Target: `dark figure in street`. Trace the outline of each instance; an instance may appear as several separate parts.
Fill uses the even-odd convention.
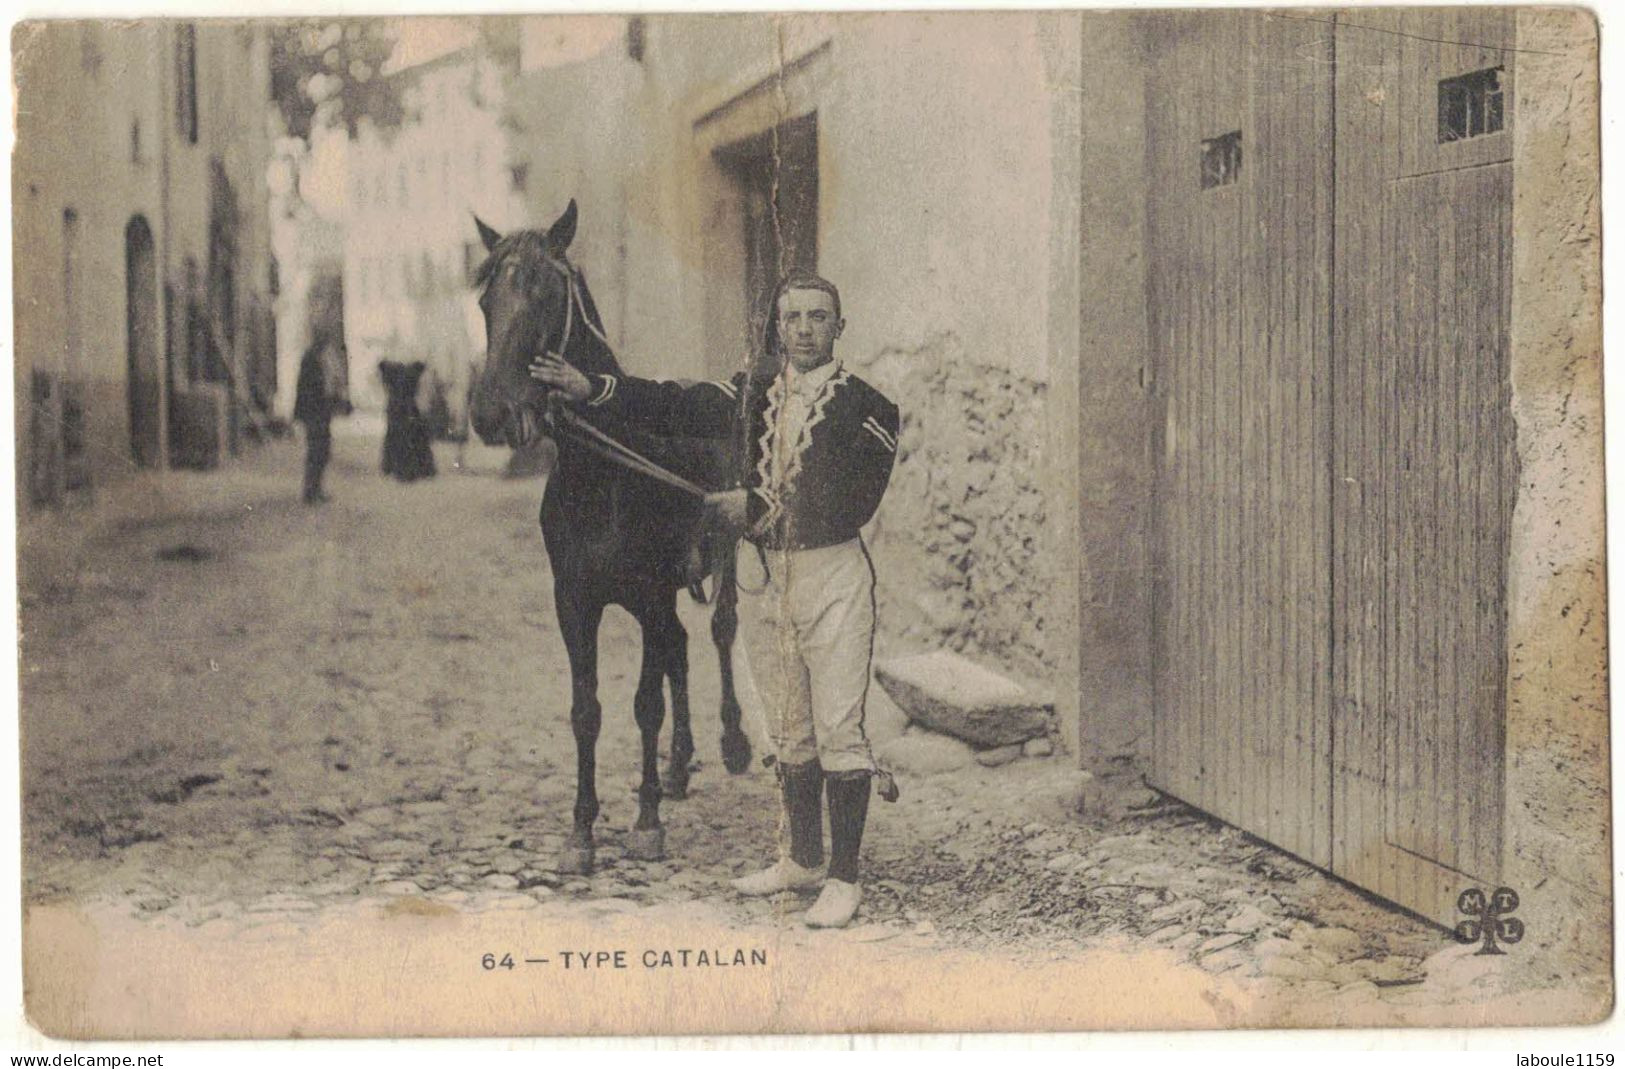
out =
[[[606,607],[619,604],[639,623],[642,636],[642,666],[633,704],[643,754],[637,820],[626,842],[627,853],[644,860],[664,856],[664,833],[659,814],[661,799],[686,797],[694,746],[689,715],[687,633],[675,610],[704,491],[679,488],[606,458],[590,436],[568,424],[569,414],[527,370],[538,352],[557,352],[571,365],[594,374],[621,376],[585,279],[565,255],[577,226],[574,202],[550,228],[500,234],[476,220],[489,256],[477,274],[487,334],[487,358],[472,398],[471,426],[484,442],[522,450],[547,433],[557,444],[557,461],[545,485],[540,520],[553,578],[554,605],[571,672],[570,717],[577,750],[577,788],[572,833],[558,863],[560,871],[590,872],[594,861],[594,824],[601,810],[595,780],[601,709],[598,697],[598,631]],[[731,557],[713,560],[717,583],[711,627],[721,674],[722,756],[730,773],[748,768],[751,752],[733,685],[731,651],[738,624]],[[730,443],[720,440],[676,443],[612,426],[611,432],[651,461],[706,490],[728,485]],[[673,717],[669,763],[663,782],[657,762],[669,682]]]
[[[858,860],[873,779],[879,772],[863,727],[875,631],[875,570],[859,531],[880,505],[893,468],[901,417],[894,403],[834,359],[834,347],[845,326],[837,287],[813,274],[792,273],[776,289],[764,349],[768,358],[761,374],[738,373],[728,380],[687,386],[604,372],[589,375],[544,350],[531,367],[532,376],[575,404],[658,434],[745,439],[733,489],[708,495],[706,505],[725,529],[742,534],[736,564],[747,661],[763,702],[780,781],[788,848],[768,869],[733,881],[738,892],[754,896],[821,887],[821,894],[803,919],[812,928],[848,925],[861,901]],[[826,867],[822,821],[826,793],[830,828],[830,857]]]
[[[431,445],[430,428],[417,403],[416,396],[426,365],[419,360],[406,364],[387,360],[380,363],[379,370],[386,389],[386,427],[382,457],[382,472],[401,481],[411,481],[435,476],[436,470]]]
[[[347,359],[343,342],[341,283],[335,278],[323,278],[314,283],[308,298],[311,342],[304,353],[299,367],[293,417],[305,427],[306,448],[302,498],[307,505],[329,501],[321,486],[331,454],[333,416],[351,412],[347,388]]]

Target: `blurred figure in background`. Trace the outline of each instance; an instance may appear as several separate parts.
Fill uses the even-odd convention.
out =
[[[331,454],[331,422],[334,414],[350,414],[347,385],[347,359],[343,341],[341,280],[334,276],[324,276],[313,282],[308,299],[310,342],[300,362],[293,418],[305,426],[306,448],[302,499],[309,505],[328,501],[322,487],[322,479]]]
[[[401,362],[387,360],[380,362],[379,371],[387,392],[386,429],[382,457],[382,471],[402,482],[432,477],[436,474],[429,423],[422,413],[418,401],[426,365],[423,361]]]

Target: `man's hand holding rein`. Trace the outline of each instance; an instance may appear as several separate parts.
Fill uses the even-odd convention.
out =
[[[749,491],[744,488],[708,493],[702,502],[710,529],[732,537],[737,537],[744,532],[748,524],[748,507]]]
[[[531,377],[558,392],[571,402],[580,403],[589,399],[595,391],[592,381],[581,371],[553,355],[541,355],[530,364],[529,371]]]

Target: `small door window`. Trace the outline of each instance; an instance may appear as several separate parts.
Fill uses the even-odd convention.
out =
[[[1438,84],[1438,142],[1443,143],[1460,141],[1495,133],[1504,129],[1504,95],[1502,85],[1503,67],[1494,67],[1442,80]]]
[[[1233,183],[1238,180],[1242,161],[1241,132],[1237,130],[1202,141],[1200,187],[1205,190]]]

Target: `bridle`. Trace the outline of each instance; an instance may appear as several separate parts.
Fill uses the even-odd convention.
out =
[[[521,443],[531,440],[532,421],[536,420],[556,437],[560,433],[569,433],[583,446],[620,467],[639,473],[698,498],[707,496],[704,489],[659,465],[590,424],[567,407],[547,397],[545,387],[540,416],[536,412],[536,403],[529,398],[504,402],[519,429]],[[542,345],[543,354],[568,364],[566,357],[574,332],[578,307],[580,321],[588,332],[612,352],[610,343],[601,328],[588,313],[583,295],[585,287],[579,267],[543,251],[542,261],[562,276],[566,286],[566,314],[555,346]],[[534,300],[536,295],[532,290],[526,297]]]
[[[579,268],[565,260],[543,253],[543,262],[559,273],[565,280],[567,289],[566,312],[564,323],[557,347],[553,349],[543,348],[544,354],[563,361],[573,333],[576,308],[580,308],[582,322],[588,331],[609,349],[611,344],[603,332],[587,313],[585,302],[582,296],[584,285]]]
[[[602,332],[591,323],[580,295],[582,284],[579,280],[580,270],[568,262],[543,251],[531,254],[540,258],[543,264],[555,271],[564,279],[566,288],[566,307],[562,330],[557,332],[557,343],[553,346],[542,345],[542,352],[563,362],[573,334],[576,308],[579,303],[582,308],[581,317],[591,331],[608,348],[609,344]],[[506,408],[511,425],[518,429],[520,445],[528,444],[543,427],[552,428],[555,405],[548,403],[546,388],[527,381],[524,396],[517,400],[503,398],[501,403]],[[532,305],[538,302],[540,296],[533,285],[526,285],[525,299]],[[542,396],[533,396],[539,388]]]

